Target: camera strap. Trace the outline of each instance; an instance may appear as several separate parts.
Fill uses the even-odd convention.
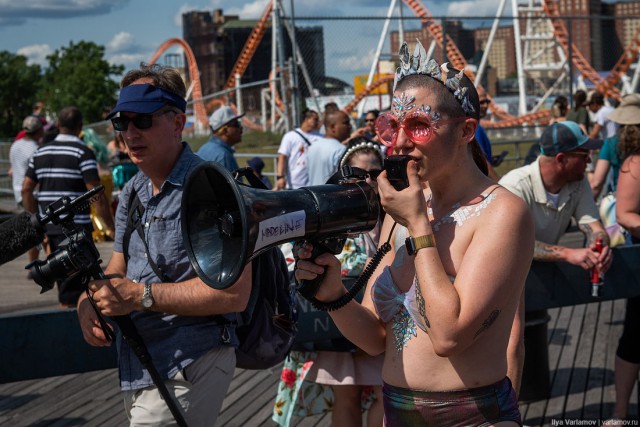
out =
[[[298,134],[304,141],[307,145],[307,146],[311,146],[312,145],[310,141],[299,131],[297,129],[293,131]]]
[[[172,281],[161,271],[151,256],[142,225],[145,208],[140,201],[136,189],[132,187],[127,206],[127,222],[123,239],[123,253],[126,264],[129,259],[128,251],[131,235],[135,228],[145,247],[146,258],[150,266],[158,278],[164,282]]]

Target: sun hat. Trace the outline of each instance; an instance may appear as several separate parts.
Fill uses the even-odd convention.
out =
[[[223,127],[234,120],[238,119],[244,116],[244,113],[239,115],[236,114],[230,106],[224,106],[219,108],[211,114],[209,119],[209,123],[214,134]]]
[[[175,107],[184,112],[186,109],[186,100],[180,96],[164,89],[148,84],[134,84],[121,89],[116,107],[112,110],[106,118],[110,119],[120,112],[128,112],[144,114],[149,114],[154,112],[166,105],[170,105]]]
[[[640,94],[636,93],[628,94],[622,97],[620,105],[613,111],[609,114],[608,119],[623,125],[636,124],[640,124]]]
[[[252,168],[255,172],[261,173],[265,165],[263,160],[259,157],[254,157],[247,161],[247,165]]]
[[[546,128],[541,137],[540,142],[541,154],[548,156],[554,156],[559,153],[571,151],[578,148],[585,149],[598,149],[603,145],[603,140],[592,139],[585,135],[577,123],[571,121],[555,122]]]

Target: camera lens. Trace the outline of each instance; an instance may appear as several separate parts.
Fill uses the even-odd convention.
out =
[[[46,260],[37,260],[29,265],[32,276],[34,281],[43,288],[43,291],[52,289],[56,281],[64,280],[79,271],[77,267],[70,258],[67,249],[53,252]]]

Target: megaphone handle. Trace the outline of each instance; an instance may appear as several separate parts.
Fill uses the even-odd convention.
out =
[[[304,298],[309,300],[314,298],[321,284],[325,277],[325,272],[316,276],[316,278],[309,280],[300,280],[298,286],[297,290]],[[328,251],[320,245],[315,244],[313,247],[312,254],[309,260],[312,261],[316,259],[321,254]],[[296,253],[296,261],[297,259],[297,250]]]

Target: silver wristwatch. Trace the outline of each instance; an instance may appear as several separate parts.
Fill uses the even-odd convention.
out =
[[[149,310],[153,305],[154,301],[151,288],[152,284],[151,283],[148,283],[144,284],[144,290],[141,302],[142,305],[145,310]]]

